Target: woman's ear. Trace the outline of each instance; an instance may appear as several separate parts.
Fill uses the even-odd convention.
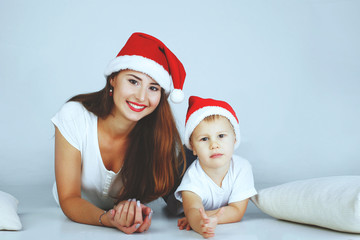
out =
[[[111,87],[114,87],[114,83],[115,79],[113,76],[111,79],[110,77],[109,83]]]

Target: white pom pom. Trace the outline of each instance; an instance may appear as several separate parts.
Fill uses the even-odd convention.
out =
[[[170,97],[171,101],[175,103],[181,103],[184,99],[184,92],[183,94],[182,90],[178,89],[175,89],[171,92]]]

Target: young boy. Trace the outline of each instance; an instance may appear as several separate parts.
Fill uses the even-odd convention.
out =
[[[185,144],[198,158],[190,165],[183,178],[181,183],[175,192],[175,197],[183,203],[185,218],[179,219],[178,222],[179,229],[192,229],[199,233],[205,238],[214,236],[214,232],[217,224],[236,222],[241,220],[247,207],[249,197],[256,194],[251,166],[248,161],[233,154],[240,142],[240,135],[239,122],[234,111],[230,105],[225,102],[212,99],[204,99],[194,96],[190,96],[185,125]]]

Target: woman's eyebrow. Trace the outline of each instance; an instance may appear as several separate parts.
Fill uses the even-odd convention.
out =
[[[126,74],[129,76],[131,76],[137,79],[138,80],[142,81],[143,80],[139,77],[135,75],[131,74]]]
[[[131,76],[135,78],[140,81],[141,81],[143,80],[139,77],[135,75],[131,74],[128,74],[126,75]],[[149,84],[154,85],[160,86],[157,82],[154,82]]]

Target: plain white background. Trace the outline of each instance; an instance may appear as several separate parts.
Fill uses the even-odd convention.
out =
[[[185,66],[187,73],[184,89],[186,101],[172,106],[181,133],[183,129],[188,97],[194,95],[226,100],[233,106],[240,120],[242,139],[240,147],[236,153],[248,159],[252,163],[256,186],[273,185],[294,180],[337,175],[359,175],[360,168],[360,0],[303,0],[195,1],[191,0],[171,1],[65,0],[61,1],[35,0],[0,0],[0,189],[5,190],[17,185],[51,185],[54,180],[54,129],[50,120],[66,100],[75,94],[96,91],[102,88],[106,82],[103,73],[106,65],[118,52],[132,33],[139,30],[159,38],[175,53]]]

